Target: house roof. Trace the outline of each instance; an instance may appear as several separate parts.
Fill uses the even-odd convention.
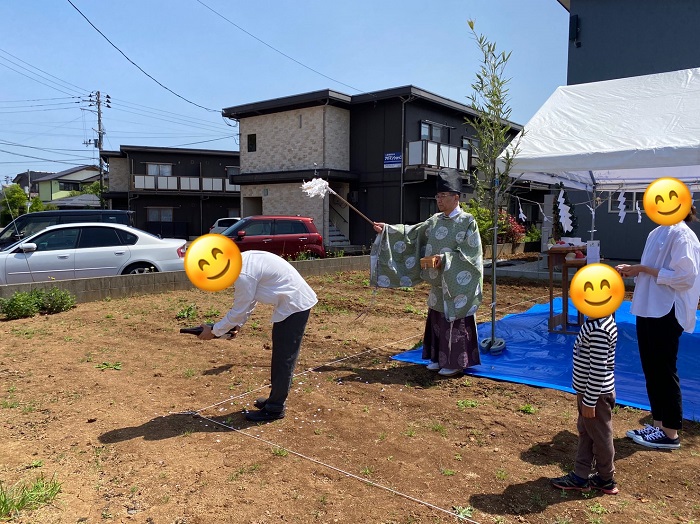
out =
[[[43,176],[37,178],[32,181],[41,181],[59,179],[69,175],[75,173],[82,171],[99,171],[99,168],[97,166],[89,165],[85,165],[72,168],[56,173],[48,173]]]
[[[571,0],[558,0],[559,3],[568,11],[570,11],[570,6]]]
[[[121,145],[119,151],[112,151],[104,150],[100,153],[103,158],[118,157],[125,157],[130,152],[166,153],[176,153],[207,156],[227,156],[236,157],[240,155],[239,151],[227,150],[194,149],[186,148],[160,147],[126,145]]]
[[[328,89],[235,106],[223,109],[222,116],[229,118],[236,119],[322,105],[331,105],[348,108],[353,105],[366,103],[395,98],[406,98],[421,99],[472,115],[477,117],[477,112],[471,107],[412,85],[408,85],[351,96]],[[512,127],[517,130],[522,129],[519,125],[509,122]]]
[[[60,208],[100,208],[100,201],[98,196],[93,194],[79,194],[81,195],[72,196],[54,200],[50,203]]]

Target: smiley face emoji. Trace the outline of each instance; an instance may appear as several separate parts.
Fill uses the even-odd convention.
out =
[[[625,287],[621,276],[614,268],[606,264],[596,263],[586,265],[575,273],[570,285],[569,294],[577,310],[590,318],[600,318],[610,315],[618,309],[624,299]]]
[[[691,194],[687,186],[679,180],[674,178],[659,178],[650,184],[644,193],[643,204],[645,211],[651,220],[660,225],[670,226],[678,223],[685,219],[689,212],[692,204]]]
[[[185,254],[184,265],[186,274],[194,286],[206,291],[219,291],[230,287],[237,278],[241,271],[242,261],[240,250],[231,238],[218,234],[207,234],[197,238],[188,248]]]

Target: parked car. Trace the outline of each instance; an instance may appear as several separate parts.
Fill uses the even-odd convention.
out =
[[[229,217],[227,218],[221,218],[216,220],[214,224],[210,228],[209,233],[221,233],[228,228],[233,225],[240,220],[240,217]]]
[[[144,231],[121,224],[91,223],[76,223],[51,226],[17,242],[0,251],[0,284],[8,284],[96,277],[153,272],[184,270],[184,257],[187,241],[180,239],[162,239]]]
[[[311,217],[291,216],[256,215],[244,218],[221,233],[233,239],[241,251],[254,250],[268,251],[286,258],[295,258],[302,253],[306,253],[312,257],[325,257],[325,250],[322,237],[319,233]]]
[[[90,210],[55,210],[27,213],[16,218],[0,231],[0,250],[21,239],[40,231],[51,225],[81,222],[100,222],[133,225],[133,211],[105,209],[94,209]]]

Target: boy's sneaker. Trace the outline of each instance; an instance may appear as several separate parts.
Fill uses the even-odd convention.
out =
[[[591,488],[596,490],[601,491],[606,494],[614,495],[619,493],[616,481],[613,479],[607,480],[603,480],[598,474],[594,474],[589,477],[589,484]]]
[[[672,439],[667,436],[663,430],[657,428],[657,431],[641,436],[636,436],[632,439],[637,443],[643,446],[656,449],[680,449],[680,439],[678,438]]]
[[[658,430],[661,430],[658,427],[646,424],[641,429],[628,430],[625,435],[633,440],[636,436],[642,436],[653,433]]]
[[[439,371],[441,368],[440,364],[437,362],[432,362],[426,366],[428,370],[435,371]]]
[[[589,480],[578,476],[573,472],[570,473],[562,477],[554,478],[550,479],[550,483],[556,488],[566,490],[573,490],[585,492],[591,491],[590,490]]]

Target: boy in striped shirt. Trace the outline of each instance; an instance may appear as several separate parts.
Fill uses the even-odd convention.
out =
[[[577,335],[573,350],[573,388],[576,392],[578,413],[577,427],[579,434],[579,438],[574,470],[565,476],[549,480],[554,487],[566,490],[588,491],[592,488],[607,494],[617,494],[619,490],[614,479],[614,452],[612,418],[612,411],[615,405],[614,367],[617,338],[617,327],[612,314],[601,318],[588,318]],[[597,473],[591,474],[592,469]]]

